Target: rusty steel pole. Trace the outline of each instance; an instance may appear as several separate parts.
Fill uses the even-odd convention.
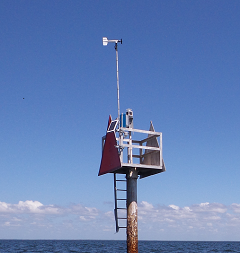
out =
[[[127,175],[127,253],[138,253],[138,230],[137,209],[137,182],[138,174],[136,168],[132,168],[134,169],[130,169]]]

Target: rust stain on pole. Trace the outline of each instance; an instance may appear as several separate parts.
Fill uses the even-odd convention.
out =
[[[137,209],[137,179],[138,175],[136,169],[131,169],[133,170],[130,170],[127,176],[127,253],[138,253],[138,230]]]

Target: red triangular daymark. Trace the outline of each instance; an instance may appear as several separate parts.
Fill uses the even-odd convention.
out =
[[[112,121],[112,118],[110,114],[109,117],[107,129],[108,129]]]
[[[116,147],[117,143],[116,139],[115,134],[114,132],[111,132],[107,133],[103,150],[101,163],[99,172],[98,176],[111,172],[112,172],[120,168],[121,166],[118,150]]]

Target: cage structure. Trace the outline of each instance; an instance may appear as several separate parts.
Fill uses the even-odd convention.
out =
[[[108,126],[107,133],[102,139],[102,158],[99,172],[98,176],[108,173],[124,174],[128,173],[129,169],[134,168],[137,172],[141,179],[142,178],[166,171],[164,162],[162,156],[162,132],[155,132],[152,122],[150,123],[150,127],[149,131],[145,130],[135,129],[132,127],[121,127],[121,123],[117,119],[112,121],[110,117]],[[132,138],[137,137],[139,138]]]

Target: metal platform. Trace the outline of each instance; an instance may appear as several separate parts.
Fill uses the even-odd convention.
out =
[[[117,124],[116,120],[111,122],[108,129],[106,136],[103,137],[103,154],[99,174],[100,175],[107,173],[128,174],[129,169],[133,168],[137,170],[138,174],[142,178],[166,171],[164,162],[162,156],[162,132],[155,132],[152,122],[150,123],[150,127],[149,131],[131,128],[127,128],[123,127],[117,128]],[[136,139],[132,138],[134,133],[136,133],[139,135],[145,135],[144,138]],[[126,155],[123,155],[125,151]]]

